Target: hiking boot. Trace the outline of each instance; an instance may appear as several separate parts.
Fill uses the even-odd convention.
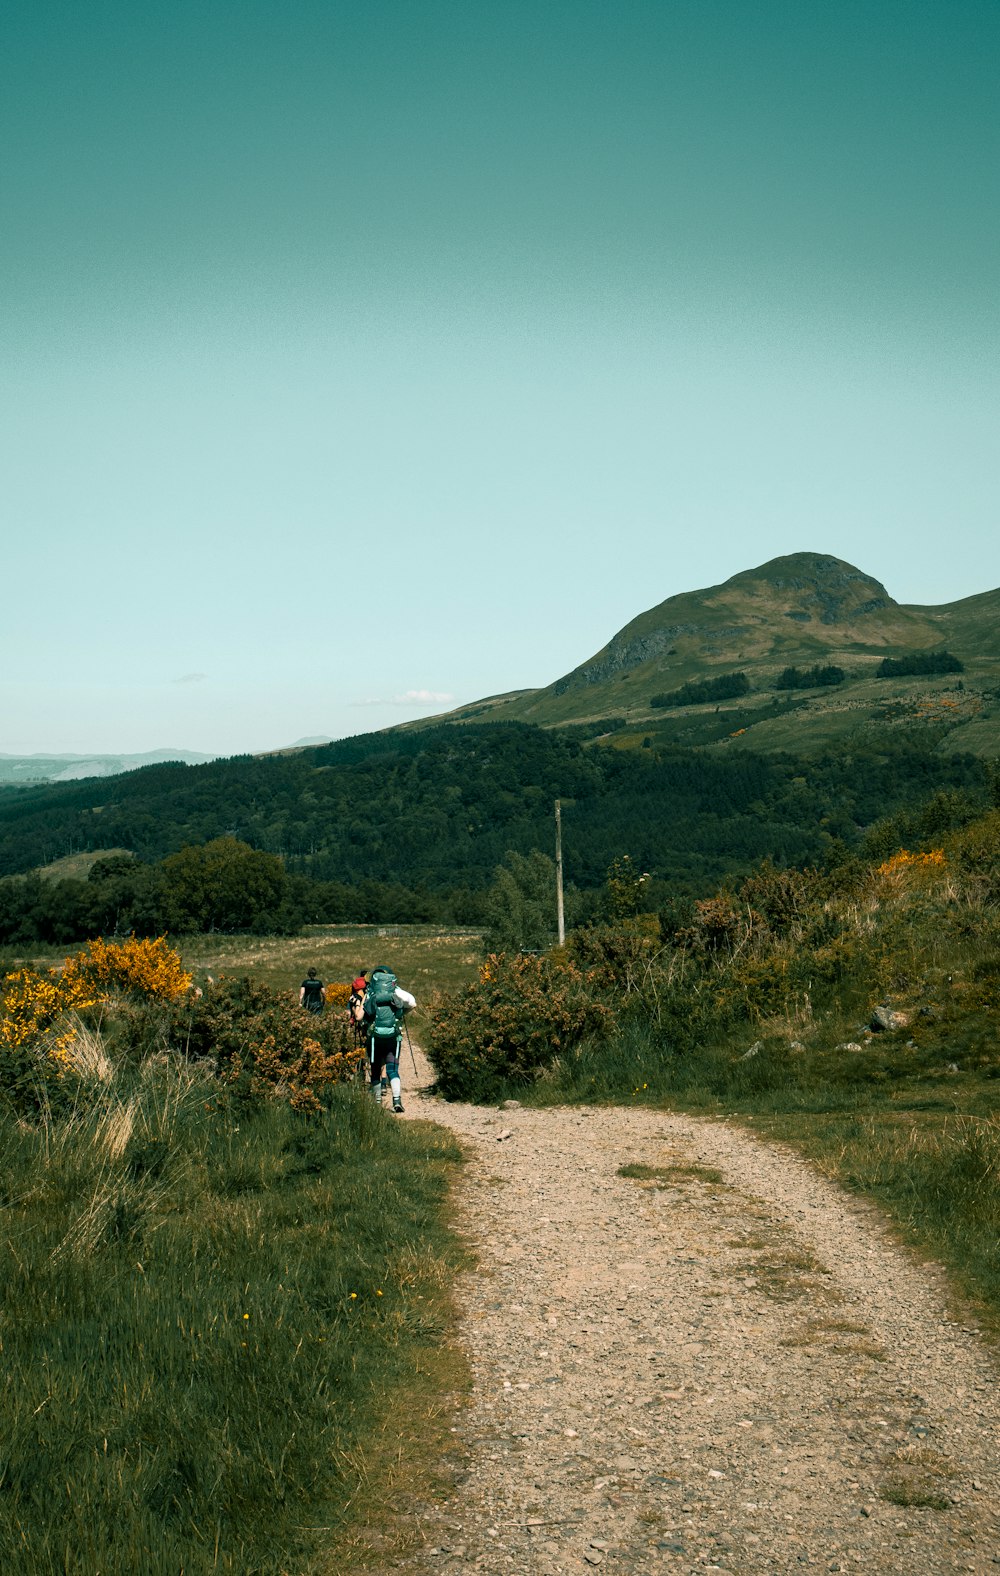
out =
[[[395,1114],[401,1114],[404,1112],[404,1108],[401,1099],[397,1097],[393,1100],[392,1109]]]

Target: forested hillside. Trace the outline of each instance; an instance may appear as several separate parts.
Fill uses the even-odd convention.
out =
[[[802,761],[785,755],[714,754],[674,747],[619,752],[589,746],[565,732],[509,723],[364,736],[287,755],[237,758],[198,766],[162,765],[118,777],[0,792],[0,876],[26,872],[71,853],[95,849],[127,849],[144,861],[158,861],[184,847],[228,835],[283,858],[288,871],[325,883],[395,883],[432,892],[484,890],[506,852],[551,848],[552,800],[562,798],[567,879],[581,888],[599,887],[612,860],[624,852],[660,879],[697,893],[768,855],[782,865],[822,861],[835,840],[852,845],[877,818],[947,788],[985,796],[986,766],[972,755],[945,756],[902,734],[876,754],[838,753]]]

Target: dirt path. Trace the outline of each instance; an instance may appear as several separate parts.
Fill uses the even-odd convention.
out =
[[[475,1376],[473,1402],[456,1420],[469,1465],[448,1505],[428,1508],[425,1553],[403,1567],[412,1571],[561,1573],[601,1568],[614,1573],[825,1571],[906,1572],[1000,1571],[1000,1413],[994,1365],[975,1333],[948,1321],[940,1271],[911,1264],[886,1236],[875,1211],[843,1195],[791,1155],[721,1123],[629,1109],[486,1110],[423,1098],[410,1086],[407,1114],[432,1118],[451,1129],[471,1152],[460,1195],[463,1220],[481,1261],[462,1289],[463,1335]],[[629,1164],[650,1169],[636,1180],[618,1174]]]

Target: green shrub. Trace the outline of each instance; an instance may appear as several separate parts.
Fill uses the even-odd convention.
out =
[[[748,908],[765,920],[770,930],[777,935],[785,935],[796,926],[801,926],[809,915],[818,894],[819,880],[815,872],[795,869],[779,869],[769,860],[765,860],[741,883],[739,895]]]
[[[993,810],[971,822],[947,840],[947,852],[978,902],[992,904],[1000,902],[1000,810]]]
[[[659,948],[659,921],[652,915],[621,921],[616,924],[584,926],[572,932],[568,941],[567,953],[572,962],[586,977],[589,984],[603,991],[618,993],[629,993],[639,988],[648,975]]]
[[[299,1110],[318,1110],[320,1090],[334,1082],[351,1080],[356,1073],[358,1058],[346,1019],[341,1013],[314,1014],[249,975],[211,980],[201,998],[178,1009],[174,1029],[175,1043],[190,1057],[209,1060],[230,1097],[243,1105],[253,1105],[281,1093]]]
[[[442,999],[433,1014],[428,1049],[441,1091],[450,1099],[492,1099],[512,1085],[526,1085],[558,1058],[567,1055],[588,1037],[601,1038],[609,1032],[614,1017],[611,1008],[593,995],[578,967],[541,956],[498,954],[486,958],[478,981]]]

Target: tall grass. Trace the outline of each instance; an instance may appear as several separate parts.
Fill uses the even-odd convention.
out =
[[[448,1313],[448,1286],[461,1254],[444,1216],[445,1189],[458,1152],[448,1137],[424,1124],[392,1124],[354,1091],[338,1087],[323,1115],[306,1120],[278,1101],[238,1118],[214,1108],[210,1085],[175,1067],[147,1065],[143,1072],[118,1073],[66,1118],[31,1126],[10,1114],[0,1116],[0,1193],[4,1214],[4,1270],[0,1292],[0,1334],[6,1382],[0,1395],[0,1569],[126,1576],[208,1572],[273,1573],[335,1568],[330,1553],[369,1512],[360,1459],[379,1467],[390,1401],[410,1396],[419,1414],[423,1367],[437,1352]]]

